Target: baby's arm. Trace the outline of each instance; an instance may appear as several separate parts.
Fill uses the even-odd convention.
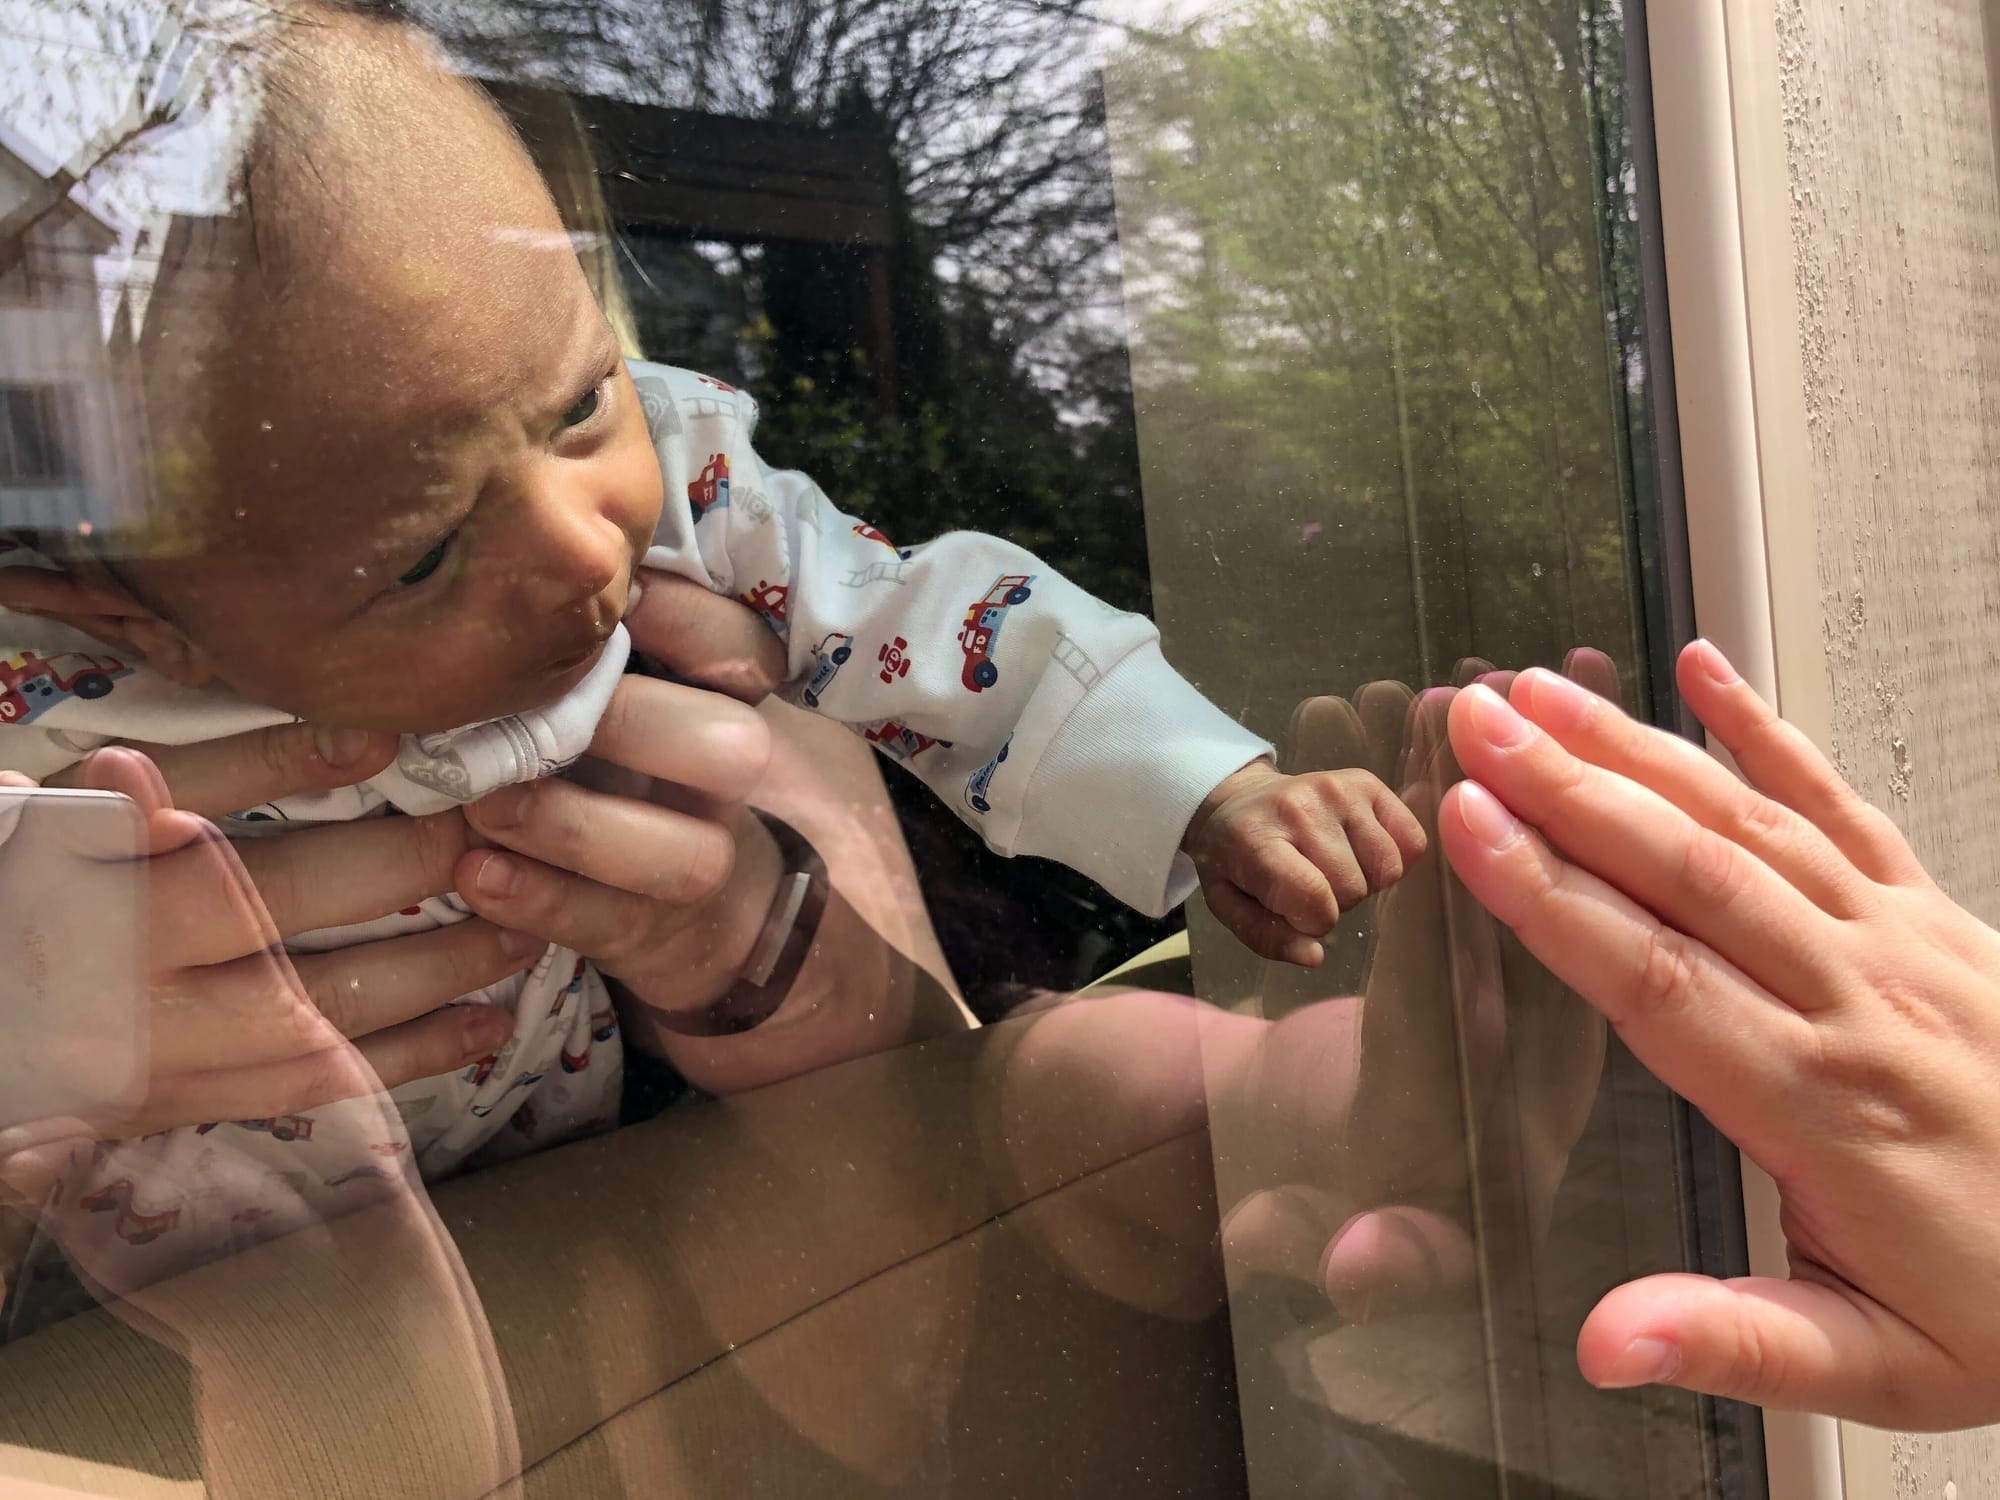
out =
[[[1189,827],[1182,849],[1193,859],[1210,911],[1252,950],[1269,959],[1315,968],[1323,958],[1322,938],[1335,927],[1342,913],[1398,881],[1425,848],[1425,835],[1415,815],[1373,774],[1361,768],[1288,776],[1262,760],[1231,775],[1204,800]]]
[[[1050,857],[1084,873],[1130,906],[1157,916],[1183,901],[1197,882],[1181,842],[1202,801],[1235,772],[1271,753],[1270,746],[1211,704],[1165,663],[1152,622],[1100,602],[1027,552],[1000,538],[963,531],[905,548],[836,507],[805,475],[769,469],[749,444],[754,404],[683,372],[637,367],[641,397],[675,408],[655,419],[669,506],[651,564],[687,574],[758,608],[787,642],[789,695],[809,709],[848,724],[930,788],[999,853]]]

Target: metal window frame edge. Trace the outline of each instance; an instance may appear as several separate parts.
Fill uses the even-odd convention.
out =
[[[1662,0],[1647,7],[1663,245],[1669,301],[1691,583],[1697,627],[1727,652],[1745,677],[1818,744],[1830,741],[1831,699],[1820,621],[1816,535],[1780,75],[1776,0]],[[1887,1491],[1887,1435],[1805,1413],[1766,1411],[1763,1422],[1770,1500],[1873,1500]],[[1747,1159],[1741,1162],[1745,1224],[1752,1274],[1784,1277],[1787,1267],[1775,1183]]]

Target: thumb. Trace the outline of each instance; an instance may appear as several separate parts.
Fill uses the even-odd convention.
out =
[[[1578,1367],[1592,1384],[1608,1390],[1658,1382],[1781,1409],[1809,1409],[1891,1426],[1911,1418],[1896,1412],[1897,1391],[1910,1398],[1927,1382],[1906,1378],[1930,1365],[1949,1365],[1949,1357],[1914,1328],[1850,1288],[1811,1281],[1750,1277],[1724,1281],[1688,1274],[1663,1274],[1616,1287],[1600,1301],[1586,1320],[1578,1338]],[[1920,1425],[1933,1426],[1937,1417],[1917,1414]]]
[[[1321,1288],[1342,1316],[1352,1323],[1365,1324],[1423,1310],[1436,1310],[1461,1303],[1476,1287],[1478,1267],[1474,1247],[1465,1229],[1447,1216],[1419,1206],[1401,1205],[1370,1210],[1350,1218],[1327,1245],[1320,1267]]]

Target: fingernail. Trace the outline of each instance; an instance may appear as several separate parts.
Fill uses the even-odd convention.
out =
[[[1733,686],[1743,680],[1724,654],[1713,642],[1704,638],[1697,641],[1692,648],[1698,665],[1711,680],[1721,686]]]
[[[484,894],[496,898],[509,897],[517,891],[521,878],[519,866],[514,860],[496,853],[488,853],[475,876],[475,887]]]
[[[479,801],[476,805],[480,822],[494,828],[511,828],[520,823],[525,815],[526,807],[531,791],[527,785],[516,785],[499,789]]]
[[[510,929],[502,929],[500,945],[504,954],[511,959],[521,959],[540,954],[550,946],[547,940],[532,933]]]
[[[1681,1352],[1676,1344],[1668,1340],[1652,1337],[1642,1337],[1632,1340],[1595,1383],[1601,1389],[1621,1389],[1669,1381],[1678,1373],[1681,1365]]]
[[[505,1044],[512,1032],[512,1019],[506,1013],[485,1005],[469,1005],[462,1008],[467,1012],[464,1030],[463,1062],[469,1064],[489,1055]]]
[[[330,767],[342,770],[359,760],[368,750],[372,737],[368,732],[355,729],[332,730],[316,729],[313,736],[317,754]]]
[[[1595,711],[1598,701],[1595,696],[1568,678],[1546,670],[1536,669],[1529,674],[1529,697],[1535,716],[1545,727],[1561,732],[1573,732],[1582,728]]]
[[[1509,847],[1521,838],[1523,831],[1521,823],[1483,786],[1469,781],[1460,784],[1457,793],[1457,807],[1461,822],[1477,842],[1497,852]]]
[[[635,572],[630,584],[625,612],[629,613],[636,608],[643,596],[643,587]]]
[[[1323,960],[1323,945],[1317,940],[1301,938],[1288,940],[1282,950],[1286,962],[1308,969],[1317,968]]]
[[[1471,702],[1472,726],[1476,733],[1493,745],[1504,748],[1512,748],[1528,742],[1532,732],[1527,722],[1503,699],[1488,687],[1477,685],[1465,691]]]

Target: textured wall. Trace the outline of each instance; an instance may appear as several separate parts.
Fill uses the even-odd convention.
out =
[[[1803,356],[1819,539],[1824,634],[1835,714],[1833,745],[1842,770],[1901,821],[1932,870],[1983,917],[2000,920],[2000,671],[2000,508],[1986,502],[2000,471],[2000,207],[1979,0],[1780,0],[1778,10]]]
[[[1777,0],[1813,489],[1819,524],[1818,565],[1837,763],[1867,795],[1896,815],[1928,865],[1954,894],[1989,921],[2000,919],[2000,513],[1993,492],[2000,477],[2000,196],[1980,0]],[[2000,1429],[1948,1438],[1896,1437],[1884,1473],[1850,1496],[2000,1498]]]

